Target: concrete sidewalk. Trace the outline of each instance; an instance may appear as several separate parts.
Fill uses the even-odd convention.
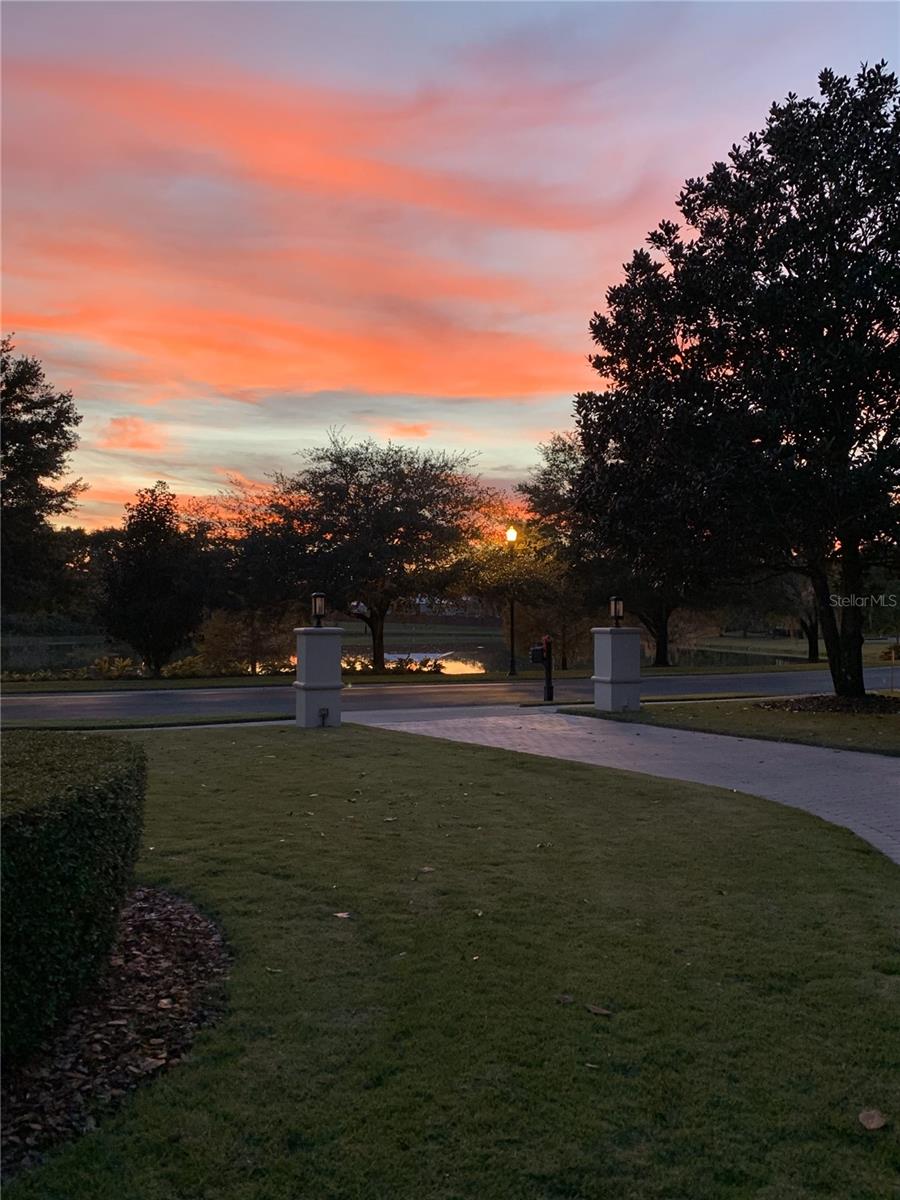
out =
[[[900,759],[887,756],[747,739],[558,714],[551,709],[484,708],[344,713],[344,721],[693,782],[708,784],[760,796],[810,813],[834,824],[847,828],[900,864]]]

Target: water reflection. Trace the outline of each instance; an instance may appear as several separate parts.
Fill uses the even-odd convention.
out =
[[[780,656],[750,652],[731,651],[702,648],[671,650],[670,655],[671,666],[699,668],[716,666],[725,667],[763,668],[795,664],[805,660],[799,655],[786,655]],[[642,666],[650,666],[653,662],[652,656],[642,655]]]
[[[393,653],[385,653],[386,664],[395,663],[406,663],[415,664],[414,668],[428,670],[432,664],[438,667],[440,675],[467,675],[484,674],[487,668],[482,660],[471,655],[452,651],[422,651],[403,654]]]
[[[439,657],[442,669],[440,674],[447,675],[470,675],[483,674],[487,671],[484,663],[471,658],[461,658],[449,653],[448,655]]]

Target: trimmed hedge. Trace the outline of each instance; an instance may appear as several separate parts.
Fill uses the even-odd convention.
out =
[[[2,873],[2,1051],[6,1062],[23,1060],[98,975],[112,945],[122,902],[131,882],[140,841],[146,773],[143,751],[126,741],[90,735],[20,731],[5,733],[0,754],[3,769],[0,814],[0,869]]]

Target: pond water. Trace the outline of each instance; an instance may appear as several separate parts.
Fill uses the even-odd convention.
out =
[[[439,649],[406,653],[390,652],[385,655],[388,660],[406,658],[417,661],[436,659],[442,662],[444,675],[472,675],[506,670],[510,654],[502,641],[453,651]],[[686,649],[671,651],[671,665],[690,668],[729,667],[765,670],[770,667],[796,664],[805,660],[801,655],[750,654],[732,651],[705,649]],[[520,645],[517,649],[517,661],[520,667],[528,666],[527,647]],[[590,661],[572,662],[573,667],[583,667],[590,674]],[[643,656],[642,667],[652,666],[652,656]]]
[[[805,661],[804,656],[786,654],[781,656],[697,648],[670,651],[670,661],[672,666],[687,667],[737,667],[765,669],[769,667],[796,664]],[[642,659],[642,665],[647,666],[652,665],[652,655]]]

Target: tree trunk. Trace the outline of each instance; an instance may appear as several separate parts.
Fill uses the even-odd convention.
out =
[[[849,603],[833,607],[827,572],[823,566],[811,569],[810,576],[814,587],[835,695],[848,698],[859,698],[865,696],[865,686],[862,655],[863,637],[862,631],[863,615],[862,608],[852,603],[852,598],[860,595],[861,579],[858,554],[849,546],[842,555],[839,598]]]
[[[249,671],[251,675],[256,675],[258,668],[258,648],[257,615],[254,609],[248,614],[248,647]]]
[[[808,619],[800,617],[799,622],[801,629],[807,640],[808,650],[807,661],[811,663],[817,663],[820,661],[819,652],[819,622],[817,616],[813,616]]]
[[[374,673],[385,673],[384,627],[386,614],[370,608],[366,622],[370,630],[372,641],[372,667]]]
[[[667,667],[671,665],[669,658],[669,620],[673,610],[666,607],[662,607],[647,615],[639,613],[637,615],[654,640],[654,656],[653,667]]]
[[[669,613],[660,614],[654,635],[655,641],[655,652],[653,665],[657,667],[670,667],[669,652]]]

